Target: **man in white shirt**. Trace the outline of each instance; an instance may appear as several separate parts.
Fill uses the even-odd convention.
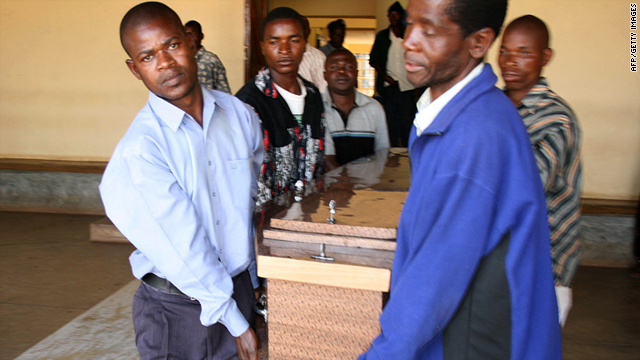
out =
[[[325,139],[326,169],[330,170],[336,167],[373,153],[374,151],[389,148],[389,141],[385,116],[383,108],[378,102],[359,92],[356,88],[358,70],[356,57],[348,49],[337,49],[328,56],[325,67],[325,77],[328,83],[328,92],[323,95],[323,99],[327,124]]]
[[[324,66],[326,59],[326,57],[323,52],[311,45],[308,41],[310,33],[310,28],[308,19],[304,16],[303,17],[305,28],[305,38],[307,41],[304,54],[298,70],[299,74],[305,79],[311,82],[318,87],[321,93],[326,93],[327,83],[324,77]]]
[[[414,87],[407,79],[407,73],[404,66],[404,52],[402,45],[405,27],[402,21],[405,11],[397,0],[388,10],[389,27],[378,33],[370,54],[370,65],[377,71],[376,90],[382,98],[386,114],[391,146],[398,147],[407,147],[410,129],[416,110],[416,99]]]
[[[136,5],[123,18],[120,29],[121,42],[130,58],[126,62],[131,72],[150,90],[149,99],[117,146],[104,174],[100,189],[107,215],[137,249],[130,257],[134,277],[143,280],[133,300],[133,318],[137,346],[142,359],[172,358],[191,359],[257,359],[257,339],[251,327],[254,320],[252,306],[254,300],[252,282],[257,285],[257,277],[247,271],[254,260],[252,215],[257,191],[256,178],[263,156],[262,138],[258,119],[250,108],[230,95],[201,87],[198,82],[195,49],[186,36],[180,18],[166,5],[154,2]]]

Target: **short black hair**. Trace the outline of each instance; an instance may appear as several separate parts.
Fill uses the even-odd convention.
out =
[[[264,40],[266,26],[270,23],[277,20],[286,19],[291,19],[295,20],[299,22],[302,30],[302,35],[304,39],[305,35],[305,29],[304,20],[300,14],[295,10],[291,8],[287,7],[279,7],[270,11],[265,18],[262,25],[261,34],[261,39]]]
[[[194,20],[189,20],[184,26],[186,27],[194,27],[197,31],[198,33],[202,33],[202,28],[200,23]]]
[[[184,28],[180,19],[176,12],[163,3],[157,2],[145,2],[135,6],[128,11],[123,18],[120,25],[120,41],[125,51],[128,54],[124,41],[126,33],[131,29],[140,25],[146,24],[158,18],[164,18],[173,22],[184,32]]]
[[[342,28],[342,29],[346,29],[346,25],[344,20],[342,19],[337,19],[339,20],[332,21],[332,22],[328,24],[327,28],[329,31],[331,33],[337,29]]]
[[[395,12],[399,13],[400,15],[404,16],[405,11],[401,4],[397,1],[396,1],[389,7],[388,12],[388,13]]]
[[[545,22],[539,18],[533,15],[529,14],[520,17],[514,20],[509,24],[507,26],[505,30],[506,31],[509,29],[520,27],[527,27],[536,31],[542,36],[543,44],[545,48],[548,48],[550,43],[550,36],[548,28]]]
[[[328,64],[329,60],[330,57],[340,54],[345,54],[350,55],[349,57],[353,59],[357,66],[357,59],[353,53],[349,50],[345,48],[340,48],[331,52],[326,58],[326,59],[325,63]]]
[[[503,24],[507,9],[508,0],[451,0],[446,12],[451,21],[455,22],[460,26],[462,34],[464,38],[481,29],[488,27],[493,30],[497,39]]]

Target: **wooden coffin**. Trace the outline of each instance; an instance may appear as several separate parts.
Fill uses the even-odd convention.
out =
[[[257,212],[258,275],[267,279],[268,308],[269,359],[353,359],[366,350],[380,331],[378,319],[383,305],[383,296],[389,290],[390,272],[395,248],[396,228],[409,185],[409,165],[405,149],[392,149],[361,159],[329,172],[321,179],[300,189],[292,191],[268,203]],[[334,201],[333,224],[328,221],[332,216],[329,205]]]

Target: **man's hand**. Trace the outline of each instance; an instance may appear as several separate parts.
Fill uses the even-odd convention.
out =
[[[257,360],[257,338],[255,332],[250,328],[238,337],[235,337],[235,340],[238,351],[238,356],[239,360]]]
[[[391,77],[387,75],[384,78],[386,82],[390,84],[390,86],[396,87],[400,86],[399,85],[398,81],[397,81]]]

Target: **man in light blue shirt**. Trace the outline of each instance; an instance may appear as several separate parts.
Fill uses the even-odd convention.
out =
[[[130,58],[126,62],[132,73],[150,90],[149,99],[117,146],[103,177],[100,189],[107,215],[137,249],[130,258],[134,276],[143,280],[133,302],[133,316],[137,346],[142,359],[172,357],[187,359],[220,359],[224,358],[257,359],[257,340],[252,327],[253,282],[257,285],[257,277],[247,273],[254,258],[252,214],[257,194],[257,173],[263,158],[262,134],[258,118],[250,108],[233,96],[203,88],[198,83],[195,50],[187,39],[180,19],[171,9],[160,3],[143,3],[131,9],[122,20],[120,31],[122,45]]]

